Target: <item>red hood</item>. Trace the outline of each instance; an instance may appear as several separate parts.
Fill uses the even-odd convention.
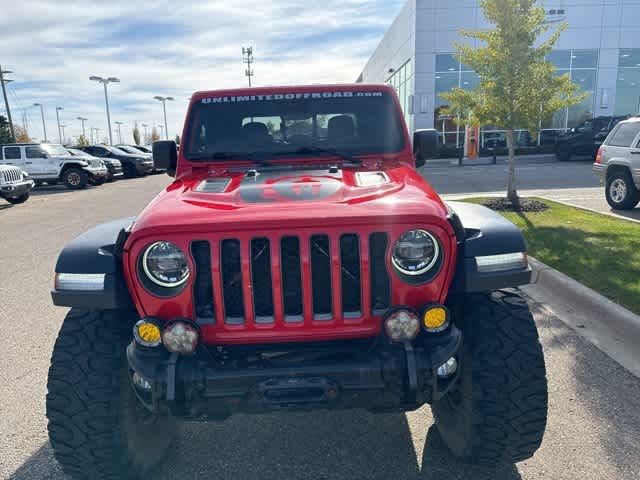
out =
[[[450,226],[446,219],[447,211],[436,193],[413,168],[400,164],[379,169],[362,168],[356,169],[348,168],[331,172],[327,166],[313,165],[277,168],[271,167],[261,168],[255,177],[244,170],[235,172],[227,170],[194,172],[177,179],[155,198],[137,218],[133,231],[133,236],[210,231],[233,231],[254,229],[258,223],[261,229],[293,229],[301,227],[352,225],[387,225],[395,223],[436,224],[450,232]]]

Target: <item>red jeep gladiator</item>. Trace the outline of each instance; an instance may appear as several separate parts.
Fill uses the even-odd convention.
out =
[[[54,347],[48,381],[47,409],[49,435],[56,458],[71,477],[103,479],[142,475],[166,455],[179,420],[220,421],[232,414],[361,408],[374,412],[412,411],[429,402],[439,434],[452,453],[474,463],[497,464],[530,458],[540,445],[546,425],[547,387],[543,354],[531,313],[515,287],[529,282],[531,273],[521,232],[497,214],[477,205],[442,201],[415,168],[437,153],[438,139],[435,130],[416,131],[411,142],[395,92],[388,85],[353,85],[278,87],[199,92],[191,98],[179,154],[173,141],[156,142],[153,147],[154,164],[176,178],[137,216],[97,226],[71,242],[58,257],[53,298],[55,305],[70,307]]]

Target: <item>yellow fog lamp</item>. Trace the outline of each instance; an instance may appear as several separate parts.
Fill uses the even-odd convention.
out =
[[[441,305],[430,305],[424,309],[422,317],[422,323],[425,330],[430,333],[436,333],[445,330],[449,325],[449,312],[447,308]]]
[[[134,338],[138,344],[147,347],[155,347],[160,345],[162,341],[162,333],[160,328],[153,320],[147,319],[142,319],[136,323],[133,329]]]

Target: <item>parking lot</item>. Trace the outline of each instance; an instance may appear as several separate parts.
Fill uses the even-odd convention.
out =
[[[156,478],[285,479],[389,479],[635,479],[640,476],[640,381],[557,319],[544,305],[532,304],[545,351],[550,393],[549,423],[543,445],[532,460],[493,473],[461,465],[442,448],[428,407],[408,414],[375,415],[358,412],[272,415],[260,417],[239,416],[220,424],[184,424],[175,448]],[[135,215],[170,179],[163,174],[72,192],[58,186],[35,191],[29,202],[16,206],[0,203],[0,279],[2,283],[0,361],[0,478],[25,479],[64,479],[48,445],[44,409],[47,372],[52,346],[66,311],[52,306],[49,295],[56,257],[63,245],[89,227],[114,218]],[[584,198],[595,202],[602,193],[587,163],[523,165],[519,173],[521,190],[559,199]],[[425,174],[440,193],[450,195],[489,193],[503,189],[504,165],[460,168],[426,167]],[[638,208],[629,215],[640,219]]]

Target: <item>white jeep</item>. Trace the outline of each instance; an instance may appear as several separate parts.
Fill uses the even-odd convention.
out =
[[[15,166],[5,165],[0,165],[0,196],[10,203],[15,204],[24,203],[30,197],[30,192],[34,185],[34,181],[30,179],[28,173]]]
[[[99,185],[105,182],[108,172],[106,167],[100,159],[86,159],[74,157],[61,145],[42,143],[44,144],[7,144],[0,146],[0,164],[13,165],[27,172],[37,185],[44,183],[53,184],[60,182],[70,189],[81,189],[86,187],[88,183]]]

